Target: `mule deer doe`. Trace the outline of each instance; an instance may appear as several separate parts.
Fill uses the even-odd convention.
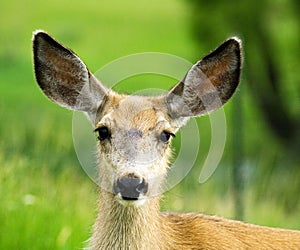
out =
[[[170,154],[170,140],[178,130],[190,117],[203,115],[218,108],[228,101],[238,86],[241,67],[241,44],[238,38],[230,38],[211,53],[195,64],[187,73],[184,79],[164,95],[152,97],[118,94],[102,85],[79,58],[72,51],[60,44],[43,31],[37,31],[33,38],[34,66],[36,79],[43,92],[53,101],[66,108],[85,112],[93,124],[99,140],[98,146],[100,195],[99,210],[88,249],[300,249],[300,231],[278,229],[258,226],[212,216],[190,213],[185,214],[175,213],[160,213],[159,208],[159,192],[168,169]]]

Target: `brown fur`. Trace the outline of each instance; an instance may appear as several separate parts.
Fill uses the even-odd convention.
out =
[[[131,127],[139,129],[143,133],[144,133],[150,130],[153,130],[154,128],[157,124],[157,117],[156,112],[152,109],[146,109],[148,110],[143,110],[138,113],[134,116],[132,120]]]

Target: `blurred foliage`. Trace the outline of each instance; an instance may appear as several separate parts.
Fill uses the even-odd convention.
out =
[[[245,147],[245,157],[244,161],[250,164],[249,170],[253,171],[248,184],[257,188],[257,196],[262,198],[266,195],[270,195],[285,205],[287,211],[294,211],[299,203],[298,195],[300,188],[300,159],[299,155],[300,145],[300,86],[299,73],[300,37],[299,28],[300,24],[299,7],[299,1],[263,0],[258,2],[247,0],[230,2],[214,0],[208,2],[203,0],[189,0],[192,13],[191,24],[194,36],[201,49],[208,50],[211,46],[211,41],[220,41],[229,35],[239,37],[243,40],[244,54],[244,64],[241,84],[238,101],[243,103],[233,105],[240,105],[243,121],[231,126],[233,130],[232,135],[236,135],[235,130],[240,130],[244,131],[241,147]],[[245,100],[247,93],[251,93],[250,100]],[[230,116],[235,116],[241,112],[236,111]]]
[[[245,59],[242,84],[238,93],[241,103],[231,102],[225,106],[227,118],[234,116],[233,104],[241,106],[244,112],[243,126],[245,147],[244,172],[246,179],[245,201],[246,205],[245,219],[250,222],[273,226],[299,228],[299,167],[298,148],[290,143],[290,138],[284,144],[274,128],[270,129],[264,112],[259,104],[260,94],[266,92],[270,82],[269,73],[265,69],[265,52],[272,56],[278,78],[278,90],[287,115],[291,120],[299,118],[299,82],[297,71],[299,67],[299,38],[296,2],[259,2],[232,2],[168,0],[162,1],[133,0],[129,1],[116,0],[68,1],[18,1],[0,1],[0,192],[0,249],[69,249],[80,248],[89,236],[96,209],[96,186],[88,179],[78,163],[72,142],[71,112],[58,107],[46,99],[38,88],[33,77],[31,43],[32,32],[37,29],[44,29],[73,50],[84,60],[93,72],[112,60],[129,54],[148,51],[155,51],[173,54],[194,62],[229,36],[240,35],[244,43]],[[200,170],[209,149],[210,135],[209,116],[198,120],[201,137],[199,156],[190,174],[176,187],[167,193],[162,204],[163,209],[179,211],[196,211],[233,217],[232,194],[230,190],[232,143],[232,131],[228,129],[228,138],[224,156],[215,174],[204,184],[200,186],[198,180]],[[116,88],[128,93],[142,82],[144,86],[152,86],[153,82],[161,82],[154,86],[166,89],[174,84],[174,79],[146,75],[127,79]],[[256,26],[261,25],[261,18],[265,19],[261,36],[256,30]],[[266,38],[268,42],[267,48],[256,45]],[[238,127],[229,118],[227,128]],[[290,155],[288,148],[297,153]],[[287,214],[285,207],[291,208]],[[263,82],[258,76],[263,75]]]

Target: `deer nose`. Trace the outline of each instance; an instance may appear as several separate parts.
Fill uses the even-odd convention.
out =
[[[148,190],[148,185],[145,180],[144,178],[140,178],[129,175],[128,176],[124,176],[118,179],[117,180],[114,185],[113,190],[114,188],[114,193],[116,194],[120,193],[123,200],[138,200],[140,193],[145,194]]]

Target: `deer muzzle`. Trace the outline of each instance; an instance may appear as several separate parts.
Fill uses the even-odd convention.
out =
[[[140,199],[139,198],[140,194],[146,194],[148,190],[148,184],[145,180],[144,178],[140,178],[130,174],[128,175],[127,175],[117,179],[114,184],[113,189],[113,190],[116,195],[119,194],[123,200],[132,201]]]

